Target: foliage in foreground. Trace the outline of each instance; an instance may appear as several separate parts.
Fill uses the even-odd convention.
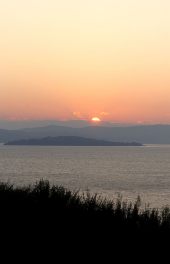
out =
[[[40,226],[41,223],[44,228],[47,224],[51,230],[59,230],[61,231],[64,226],[64,230],[75,229],[79,229],[81,232],[87,228],[97,232],[109,232],[109,234],[116,232],[132,232],[132,231],[145,233],[146,232],[163,232],[170,233],[170,208],[163,208],[162,210],[145,208],[146,209],[141,209],[141,202],[139,196],[135,203],[128,203],[119,198],[115,201],[108,200],[103,198],[97,194],[93,195],[89,193],[81,194],[78,192],[71,191],[61,186],[51,186],[49,182],[41,180],[39,183],[25,187],[16,187],[8,183],[0,183],[0,205],[1,221],[15,223],[13,222],[29,225]]]

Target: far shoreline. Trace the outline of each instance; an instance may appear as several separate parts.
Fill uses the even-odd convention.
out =
[[[53,137],[49,136],[49,137],[40,138],[24,139],[17,140],[13,141],[6,142],[5,145],[9,145],[26,146],[79,146],[81,147],[86,146],[90,146],[94,147],[99,146],[111,146],[115,147],[120,146],[120,147],[131,146],[129,147],[136,146],[142,146],[144,145],[140,143],[135,141],[131,142],[121,141],[122,142],[102,140],[91,138],[82,137],[76,136],[63,136]]]

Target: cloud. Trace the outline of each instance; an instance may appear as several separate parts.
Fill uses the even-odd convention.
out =
[[[86,117],[80,112],[74,111],[73,113],[73,117],[74,116],[77,118],[81,118],[82,119]]]
[[[91,113],[92,114],[88,113],[88,115],[86,112],[86,114],[79,111],[75,111],[71,114],[73,114],[73,116],[79,119],[90,119],[95,116],[97,117],[97,116],[102,118],[103,116],[103,118],[110,115],[110,113],[108,112],[104,112],[106,111]]]
[[[101,112],[100,115],[103,116],[107,116],[111,114],[108,112]]]

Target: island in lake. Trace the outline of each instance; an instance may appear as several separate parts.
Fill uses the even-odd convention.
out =
[[[7,145],[21,145],[40,146],[143,146],[143,144],[136,142],[115,142],[103,140],[99,140],[90,138],[87,138],[75,136],[59,136],[57,137],[47,137],[39,139],[24,139],[15,141],[11,141],[4,144]]]

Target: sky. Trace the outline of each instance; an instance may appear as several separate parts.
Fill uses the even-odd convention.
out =
[[[80,119],[90,119],[95,116],[103,120],[115,122],[156,123],[170,123],[170,0],[164,0],[61,0],[0,0],[0,119],[18,120],[37,119],[57,119],[61,120]]]

